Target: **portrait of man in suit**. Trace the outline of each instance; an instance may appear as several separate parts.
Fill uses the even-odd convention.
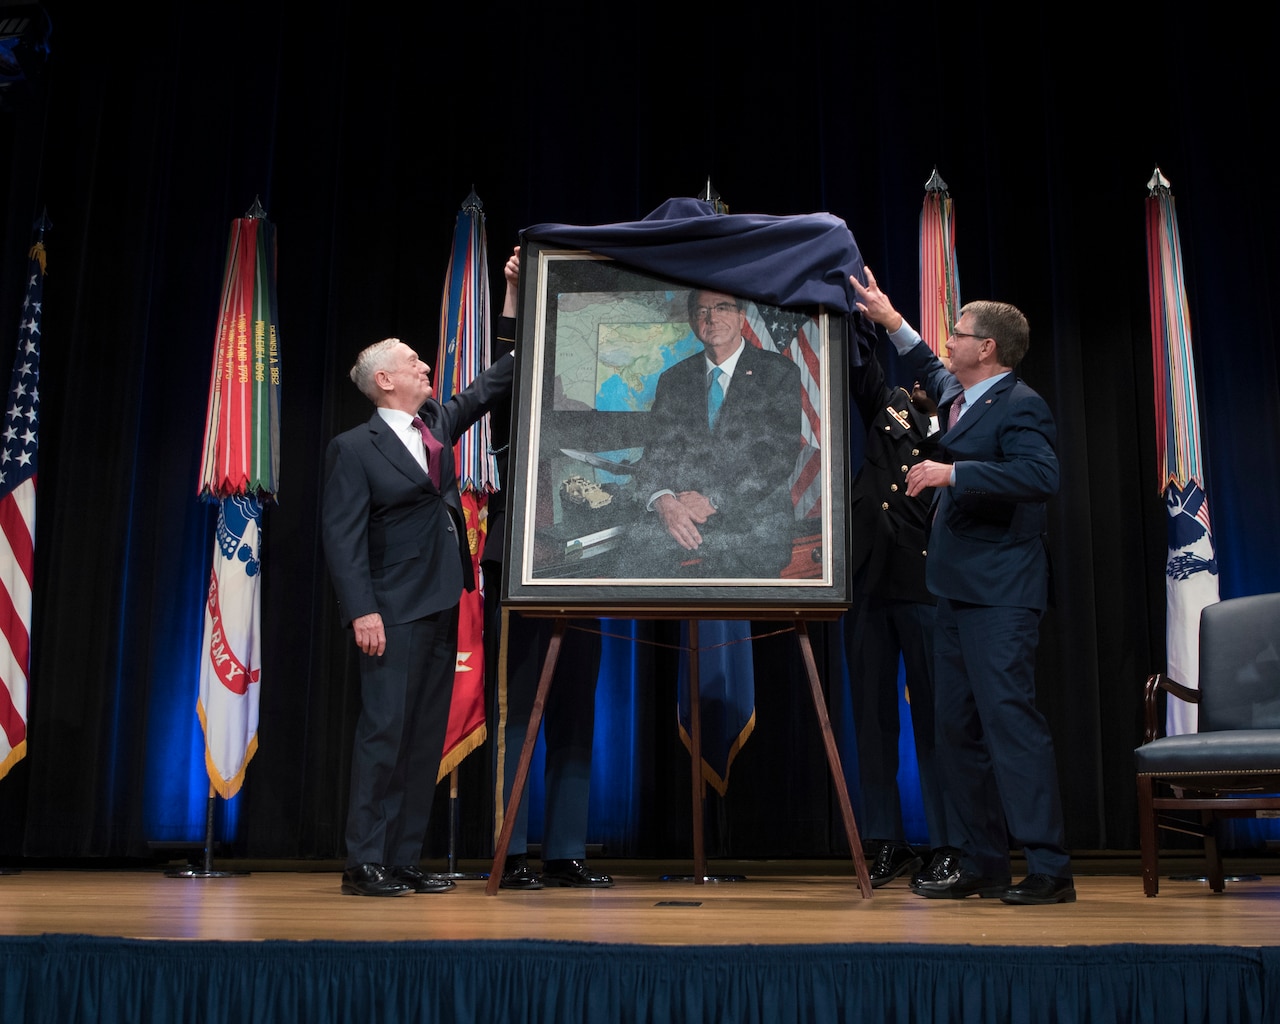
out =
[[[791,560],[794,513],[789,481],[800,449],[801,371],[789,358],[750,344],[744,337],[745,314],[741,300],[726,293],[696,288],[688,296],[688,320],[702,350],[670,367],[658,378],[642,457],[636,470],[636,490],[644,511],[629,538],[620,576],[776,579]]]
[[[334,437],[326,453],[323,487],[322,540],[343,623],[350,626],[360,655],[361,709],[355,732],[346,834],[347,858],[342,893],[378,897],[447,891],[454,883],[425,875],[419,868],[446,732],[455,667],[460,594],[474,582],[452,449],[465,430],[511,393],[514,359],[504,354],[467,388],[443,405],[433,399],[429,367],[406,343],[391,337],[361,351],[351,371],[351,380],[376,407],[368,422]]]

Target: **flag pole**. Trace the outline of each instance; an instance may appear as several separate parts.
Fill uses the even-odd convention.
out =
[[[196,711],[204,731],[209,794],[206,806],[204,865],[165,872],[171,877],[229,877],[247,872],[212,869],[215,800],[219,796],[228,801],[243,787],[248,764],[257,751],[261,652],[260,584],[262,519],[265,503],[276,500],[279,476],[279,429],[281,373],[276,286],[276,234],[258,197],[250,209],[231,225],[214,347],[198,496],[219,505],[206,603]]]
[[[690,618],[686,623],[689,641],[687,650],[689,711],[688,744],[692,767],[691,790],[692,794],[693,876],[663,876],[663,880],[691,880],[696,884],[747,881],[746,876],[739,874],[710,875],[706,873],[706,846],[705,842],[707,785],[702,745],[700,666],[701,653],[699,635],[699,620]],[[729,214],[729,206],[714,187],[709,174],[703,189],[697,198],[710,204],[717,215]],[[727,766],[724,780],[727,787]],[[677,719],[679,725],[679,707],[677,707]]]

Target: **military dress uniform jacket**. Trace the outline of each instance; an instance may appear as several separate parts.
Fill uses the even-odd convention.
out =
[[[873,354],[863,350],[864,365],[852,368],[850,376],[852,396],[867,429],[864,463],[852,486],[851,503],[853,571],[862,591],[884,599],[933,604],[937,601],[927,588],[925,576],[929,511],[933,498],[932,488],[913,498],[907,496],[906,475],[910,467],[936,455],[938,432],[929,438],[930,417],[913,406],[907,390],[887,386],[882,366]]]

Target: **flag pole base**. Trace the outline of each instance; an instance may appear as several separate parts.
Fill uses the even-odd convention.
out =
[[[1208,877],[1204,874],[1193,874],[1169,875],[1170,881],[1190,881],[1204,883],[1208,883]],[[1223,875],[1223,882],[1261,882],[1261,875],[1253,874],[1245,875]]]
[[[747,881],[747,876],[738,874],[729,874],[725,875],[701,875],[700,883],[734,883]],[[664,874],[658,879],[663,882],[688,882],[692,883],[700,881],[697,875],[689,875]]]
[[[221,878],[247,876],[249,871],[227,871],[213,869],[214,825],[214,808],[217,794],[211,787],[207,803],[206,814],[206,831],[203,852],[203,867],[189,863],[186,867],[169,869],[164,872],[165,877],[184,878]]]
[[[221,878],[247,876],[249,871],[234,871],[214,870],[202,868],[188,867],[180,869],[169,869],[164,872],[166,877],[181,878]]]
[[[457,765],[450,772],[449,819],[447,868],[445,872],[429,872],[431,877],[443,880],[488,880],[489,872],[463,872],[457,870],[457,846],[459,831],[460,806],[459,793],[459,777]]]

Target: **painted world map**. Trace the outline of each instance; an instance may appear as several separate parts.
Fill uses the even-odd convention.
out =
[[[671,366],[701,349],[687,322],[683,292],[649,292],[561,294],[558,298],[555,369],[557,383],[555,402],[556,409],[594,409],[604,411],[646,411],[651,407],[658,377]]]

